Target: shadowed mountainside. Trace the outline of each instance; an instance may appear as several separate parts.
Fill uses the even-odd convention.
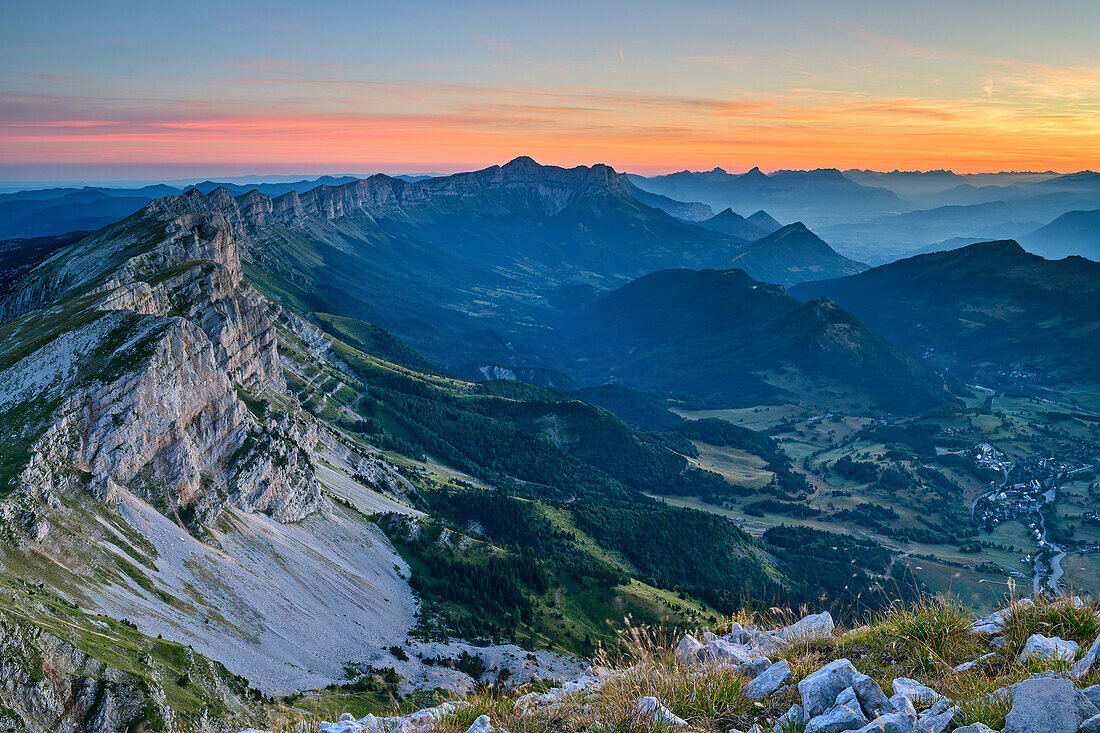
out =
[[[1096,379],[1100,374],[1100,264],[1076,256],[1054,261],[1028,253],[1011,240],[975,244],[950,251],[916,256],[844,278],[804,283],[792,287],[792,295],[805,299],[827,296],[862,318],[911,353],[920,354],[969,378],[988,378],[1019,370],[1041,374],[1046,379]]]
[[[742,404],[800,393],[808,400],[827,404],[842,394],[894,411],[920,411],[949,400],[943,379],[928,367],[894,347],[879,334],[826,298],[800,304],[780,286],[757,282],[740,270],[666,270],[643,277],[605,296],[584,309],[573,322],[585,367],[593,376],[634,387],[697,395],[718,402]]]

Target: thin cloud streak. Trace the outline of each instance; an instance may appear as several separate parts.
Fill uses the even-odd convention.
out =
[[[1074,168],[1100,166],[1100,68],[1086,65],[1064,67],[958,54],[894,39],[859,25],[845,31],[896,55],[980,66],[971,91],[902,96],[836,84],[837,79],[823,78],[820,86],[799,84],[794,78],[811,73],[788,63],[775,64],[793,83],[768,90],[736,89],[713,94],[591,85],[408,81],[374,78],[353,64],[261,57],[232,60],[220,68],[258,74],[133,79],[40,71],[0,73],[0,158],[13,162],[59,161],[119,163],[150,161],[302,161],[348,166],[388,157],[444,170],[457,160],[499,162],[502,151],[548,156],[575,163],[609,159],[633,170],[749,162],[779,168],[828,166],[1001,168],[1020,160],[1025,166],[1056,167],[1075,160]],[[703,55],[676,57],[679,64],[716,69],[719,79],[765,62],[751,56]],[[497,55],[514,53],[505,43],[478,42]],[[617,46],[621,64],[627,66],[622,46]]]

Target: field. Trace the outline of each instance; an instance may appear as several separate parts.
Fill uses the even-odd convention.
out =
[[[775,475],[765,469],[766,462],[761,458],[745,451],[733,448],[712,446],[695,440],[694,444],[699,451],[699,457],[691,460],[693,464],[701,468],[718,473],[732,483],[757,489],[767,485]]]
[[[973,566],[932,560],[925,558],[902,557],[897,561],[906,564],[922,582],[933,592],[955,597],[963,604],[972,608],[976,614],[985,614],[999,606],[1001,597],[1009,591],[1008,583],[1003,576],[982,572]],[[1021,587],[1025,592],[1031,588],[1025,583]]]
[[[1002,473],[977,466],[969,451],[983,442],[993,445],[1010,462],[1048,457],[1057,460],[1084,460],[1100,436],[1100,424],[1090,413],[1100,407],[1100,388],[1071,386],[1052,391],[1033,387],[1011,396],[978,389],[959,408],[895,423],[853,414],[830,413],[790,404],[733,409],[673,410],[686,419],[716,418],[771,435],[791,460],[791,470],[805,479],[809,491],[799,496],[780,496],[781,502],[760,502],[770,498],[770,473],[762,460],[744,451],[696,443],[695,465],[717,472],[733,484],[752,490],[716,504],[691,497],[662,497],[671,505],[701,509],[725,516],[756,536],[771,526],[797,524],[875,540],[892,551],[933,591],[954,593],[964,602],[983,609],[991,607],[1010,581],[1027,590],[1031,585],[1031,559],[1039,550],[1027,517],[1009,520],[975,535],[968,519],[974,499],[988,491],[990,480],[1003,481]],[[1082,470],[1058,480],[1057,501],[1048,515],[1051,539],[1100,547],[1100,520],[1090,519],[1100,491],[1093,470]],[[1100,591],[1100,554],[1072,552],[1063,561],[1064,586],[1091,593]],[[885,507],[878,521],[868,521],[858,513],[869,504]],[[847,461],[864,468],[865,476],[846,475],[835,467]],[[935,530],[946,528],[961,538],[953,542],[935,538]],[[883,475],[908,476],[909,484],[884,485]],[[804,517],[789,512],[790,500],[809,509]],[[947,493],[933,495],[937,486],[951,488]]]

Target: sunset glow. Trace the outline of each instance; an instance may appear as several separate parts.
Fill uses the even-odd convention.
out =
[[[1100,54],[1093,34],[1100,24],[1096,3],[974,3],[930,13],[927,2],[911,12],[862,3],[830,4],[827,18],[812,3],[779,3],[771,9],[723,3],[681,17],[673,7],[608,3],[597,9],[563,2],[539,11],[506,6],[468,10],[444,4],[324,3],[308,8],[277,4],[150,4],[137,11],[125,4],[74,5],[64,12],[88,17],[58,30],[50,20],[57,7],[7,8],[0,41],[0,177],[130,176],[159,165],[168,174],[293,172],[452,171],[498,163],[522,153],[556,165],[603,162],[638,173],[725,166],[728,170],[831,167],[991,170],[1071,170],[1100,166]],[[1007,28],[1029,28],[1026,40]],[[930,16],[949,20],[931,27]]]

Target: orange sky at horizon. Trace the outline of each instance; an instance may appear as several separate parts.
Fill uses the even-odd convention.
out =
[[[0,33],[0,177],[51,175],[70,167],[126,176],[132,168],[209,169],[224,175],[283,173],[455,172],[499,164],[522,154],[556,166],[606,163],[620,170],[649,174],[720,166],[730,171],[821,168],[950,169],[960,173],[1100,169],[1100,62],[1088,28],[1099,7],[1070,1],[1065,8],[1012,7],[983,0],[962,7],[937,0],[907,8],[844,0],[829,8],[798,0],[771,6],[698,2],[707,24],[691,23],[667,5],[647,3],[633,18],[615,4],[562,3],[538,10],[501,3],[477,3],[474,9],[422,2],[403,6],[325,2],[342,22],[291,4],[256,4],[264,23],[253,23],[252,14],[199,0],[197,8],[104,2],[104,13],[74,3],[67,23],[35,6],[22,7]]]
[[[685,114],[657,119],[626,106],[600,111],[510,108],[495,119],[483,112],[462,115],[249,117],[134,122],[103,120],[60,120],[32,126],[0,125],[0,149],[6,162],[115,164],[142,163],[237,166],[243,171],[280,169],[322,172],[395,169],[446,172],[484,167],[526,154],[544,163],[572,166],[604,162],[620,170],[649,173],[720,166],[735,172],[757,166],[765,170],[829,167],[916,170],[947,168],[968,173],[1024,170],[1068,172],[1100,166],[1097,132],[1072,120],[1051,119],[1022,125],[1016,120],[967,107],[918,106],[908,99],[801,109],[770,105],[722,116]]]

